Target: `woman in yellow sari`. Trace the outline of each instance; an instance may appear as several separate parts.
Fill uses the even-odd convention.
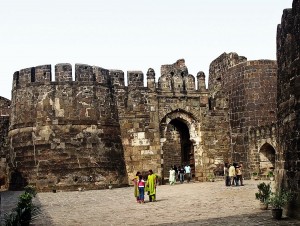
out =
[[[153,174],[153,171],[151,170],[149,170],[149,174],[147,179],[146,188],[149,196],[149,200],[150,202],[155,201],[156,201],[156,191],[157,179],[157,175]]]
[[[137,203],[139,203],[139,191],[138,187],[139,175],[142,173],[138,172],[137,171],[136,175],[132,181],[133,181],[134,187],[134,195],[136,198]]]

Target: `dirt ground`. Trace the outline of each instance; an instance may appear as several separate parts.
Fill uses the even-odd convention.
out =
[[[136,203],[133,193],[133,187],[86,191],[47,193],[39,193],[34,200],[35,204],[41,207],[42,212],[31,225],[68,225],[72,226],[87,225],[87,226],[100,225],[209,225],[300,225],[300,221],[293,220],[286,217],[279,221],[273,220],[271,216],[271,210],[259,210],[259,201],[255,199],[255,192],[257,192],[257,185],[260,181],[245,180],[245,186],[231,187],[226,187],[222,181],[213,182],[176,184],[172,186],[168,185],[162,185],[157,187],[157,202],[148,202],[148,198],[146,195],[146,204],[140,204]],[[15,192],[2,192],[1,212],[1,216],[15,205],[17,197],[19,193]]]

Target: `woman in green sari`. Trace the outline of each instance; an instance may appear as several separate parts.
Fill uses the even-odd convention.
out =
[[[139,175],[142,173],[138,172],[137,171],[136,175],[132,181],[133,181],[134,187],[134,196],[136,197],[136,201],[139,202],[139,191],[138,187]]]
[[[153,171],[151,170],[149,170],[149,174],[147,179],[146,188],[149,196],[149,200],[150,202],[155,201],[156,201],[156,189],[157,179],[157,175],[153,174]]]

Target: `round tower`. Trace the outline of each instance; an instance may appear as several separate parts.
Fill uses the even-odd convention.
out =
[[[38,190],[49,190],[53,189],[72,190],[82,187],[89,189],[105,188],[109,183],[118,186],[127,185],[127,180],[122,145],[120,137],[120,127],[119,122],[108,75],[109,71],[102,68],[81,64],[76,64],[75,81],[72,81],[72,68],[70,64],[60,64],[55,66],[55,81],[51,82],[51,65],[27,68],[15,73],[14,77],[12,94],[11,117],[9,135],[11,150],[15,157],[12,159],[10,189],[17,189],[29,184],[35,185]]]

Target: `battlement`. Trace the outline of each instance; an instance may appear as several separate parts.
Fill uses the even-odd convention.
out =
[[[68,63],[61,63],[55,65],[55,80],[52,79],[51,65],[43,65],[22,69],[20,71],[16,71],[13,76],[13,89],[24,87],[34,84],[46,85],[49,84],[66,84],[74,82],[93,82],[108,86],[113,85],[125,86],[124,79],[124,72],[120,70],[109,70],[101,67],[84,64],[75,64],[75,80],[73,79],[72,74],[72,65]],[[138,72],[138,77],[139,83],[133,82],[132,85],[142,86],[143,82],[143,72]],[[133,79],[132,73],[136,74],[136,72],[128,72]]]
[[[170,64],[162,65],[161,68],[161,75],[164,76],[169,75],[173,76],[175,74],[179,74],[183,77],[188,75],[188,70],[185,64],[185,60],[183,59],[178,59],[174,64]]]
[[[52,77],[51,65],[43,65],[22,69],[14,73],[13,78],[13,90],[26,87],[33,85],[57,85],[70,84],[75,82],[78,84],[83,83],[94,83],[109,87],[112,86],[125,87],[125,76],[123,70],[113,69],[107,69],[97,66],[93,66],[86,64],[75,64],[75,74],[73,75],[73,68],[71,64],[67,63],[59,63],[54,66],[54,80]],[[163,84],[166,77],[172,77],[172,85],[161,84],[158,86],[166,88],[167,86],[172,89],[179,91],[195,90],[195,79],[193,75],[189,74],[184,59],[180,59],[173,64],[161,65],[161,75],[159,79]],[[144,87],[144,73],[141,71],[127,71],[127,80],[128,88],[139,88]],[[147,72],[147,87],[153,91],[156,89],[155,72],[152,68],[149,68]],[[198,87],[202,87],[201,90],[205,90],[205,76],[202,71],[201,76],[198,75],[197,78],[200,82]]]
[[[11,101],[5,98],[0,96],[0,116],[9,116],[10,114],[10,109]]]
[[[127,74],[128,87],[143,87],[144,76],[142,71],[128,71]]]

